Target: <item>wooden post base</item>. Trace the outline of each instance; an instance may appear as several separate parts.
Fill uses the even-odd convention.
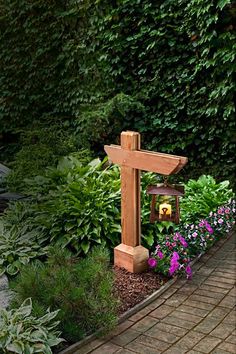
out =
[[[116,266],[125,268],[127,270],[132,273],[139,273],[144,271],[148,268],[148,264],[147,261],[149,257],[149,252],[147,249],[140,245],[135,247],[131,246],[128,246],[122,243],[121,244],[114,248],[114,263]]]

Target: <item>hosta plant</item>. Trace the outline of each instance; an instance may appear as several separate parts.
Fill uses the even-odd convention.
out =
[[[32,315],[32,300],[29,298],[22,303],[20,307],[12,310],[0,309],[0,353],[7,353],[30,354],[37,353],[52,354],[51,348],[60,344],[63,340],[60,336],[60,332],[55,329],[59,325],[59,321],[54,321],[59,311],[50,312],[48,309],[44,316],[37,318]]]
[[[225,181],[217,183],[212,176],[203,175],[196,180],[190,179],[185,186],[185,196],[181,200],[181,219],[183,223],[189,223],[193,222],[197,219],[206,217],[210,212],[214,210],[218,207],[227,203],[229,199],[233,197],[234,195],[229,185],[229,181]]]
[[[27,264],[32,259],[46,254],[46,248],[43,248],[41,243],[38,238],[38,234],[36,230],[29,231],[22,228],[21,229],[14,225],[8,230],[0,220],[0,275],[4,273],[4,272],[10,275],[14,275],[17,274],[21,266]]]

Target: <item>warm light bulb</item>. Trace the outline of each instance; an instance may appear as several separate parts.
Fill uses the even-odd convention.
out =
[[[161,205],[160,203],[159,210],[159,217],[162,218],[160,217],[168,215],[170,218],[171,216],[172,209],[170,204],[166,203],[162,203]]]

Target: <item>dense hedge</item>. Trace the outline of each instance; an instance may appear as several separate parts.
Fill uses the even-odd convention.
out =
[[[235,10],[229,1],[207,1],[200,0],[182,1],[169,1],[159,2],[147,0],[141,1],[134,0],[117,2],[109,16],[103,19],[104,28],[101,36],[101,40],[103,52],[102,57],[108,76],[113,78],[115,84],[116,92],[122,91],[135,98],[144,105],[144,109],[140,120],[140,111],[129,117],[131,126],[145,134],[145,145],[155,150],[180,153],[189,156],[191,169],[206,168],[212,169],[213,165],[217,165],[217,171],[213,171],[219,178],[233,172],[233,160],[236,136],[234,116],[235,112],[233,72],[235,68],[234,60],[235,56],[235,34],[233,30],[233,19],[235,15]]]
[[[138,0],[62,1],[24,0],[18,1],[0,0],[0,62],[3,69],[0,74],[0,83],[3,93],[0,109],[0,121],[3,131],[18,131],[34,121],[56,123],[59,118],[68,126],[72,126],[78,137],[78,144],[83,147],[86,142],[92,149],[100,150],[105,142],[114,142],[122,129],[131,129],[140,131],[143,136],[143,145],[150,149],[187,155],[191,161],[186,174],[198,174],[209,171],[219,178],[231,177],[234,170],[233,158],[236,138],[234,116],[235,110],[234,99],[235,94],[233,77],[235,52],[235,34],[234,30],[235,6],[231,0],[206,1],[202,0],[184,0],[170,1]]]

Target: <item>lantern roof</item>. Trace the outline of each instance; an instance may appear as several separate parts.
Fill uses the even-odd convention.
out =
[[[147,191],[148,194],[153,195],[161,195],[178,196],[183,196],[184,194],[184,187],[180,185],[172,185],[158,184],[156,185],[152,185],[148,186]]]

